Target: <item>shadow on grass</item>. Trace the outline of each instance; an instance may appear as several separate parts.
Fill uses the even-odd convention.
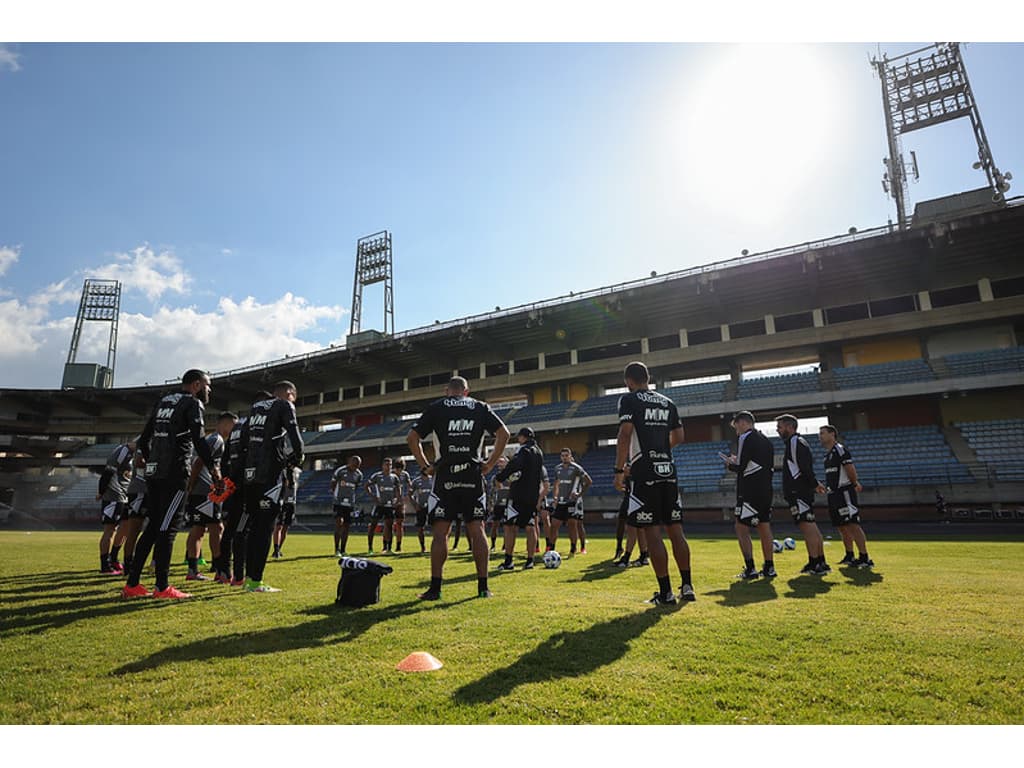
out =
[[[876,572],[870,569],[863,569],[846,566],[839,569],[841,574],[847,579],[850,584],[863,587],[872,586],[882,582],[884,578],[882,574]]]
[[[519,657],[515,662],[455,691],[453,697],[457,703],[468,704],[491,702],[509,694],[520,685],[585,675],[614,662],[629,652],[629,644],[667,615],[682,609],[683,605],[655,607],[640,613],[630,614],[577,631],[557,633],[544,640],[533,650]]]
[[[591,563],[581,574],[580,580],[587,582],[600,581],[621,574],[629,570],[634,566],[624,567],[619,567],[615,565],[615,561],[608,560]]]
[[[787,583],[791,591],[784,593],[783,597],[801,599],[813,598],[828,593],[835,584],[824,580],[820,576],[806,575],[802,575],[790,579]]]
[[[36,634],[61,628],[77,622],[101,618],[158,607],[166,602],[149,599],[125,600],[115,593],[105,593],[96,597],[71,599],[66,595],[58,595],[62,599],[0,612],[0,638],[24,634]]]
[[[265,630],[202,638],[188,643],[173,645],[139,660],[124,665],[111,672],[116,676],[141,672],[172,664],[218,658],[238,658],[251,655],[269,654],[345,643],[356,639],[369,629],[386,621],[426,611],[447,609],[476,597],[459,601],[428,603],[418,600],[383,607],[354,609],[332,604],[325,607],[306,610],[302,614],[322,617],[295,626],[270,628]]]
[[[777,599],[778,595],[773,584],[773,580],[765,579],[759,579],[752,581],[736,580],[727,589],[708,592],[708,596],[715,596],[722,598],[717,602],[724,607],[740,607],[756,603]]]

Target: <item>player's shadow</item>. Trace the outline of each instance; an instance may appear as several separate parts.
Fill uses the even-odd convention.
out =
[[[840,568],[840,572],[848,581],[852,586],[867,587],[883,582],[884,578],[883,575],[872,570],[846,566]]]
[[[580,576],[580,580],[588,582],[604,580],[621,574],[631,569],[629,567],[617,567],[612,561],[590,563],[583,571]]]
[[[657,607],[644,612],[625,615],[581,630],[561,632],[543,640],[535,649],[522,655],[514,662],[456,690],[452,696],[459,704],[475,704],[495,701],[509,694],[516,688],[523,685],[585,675],[622,658],[629,650],[631,643],[668,614],[681,609],[682,605]]]
[[[320,618],[290,627],[275,627],[259,631],[206,637],[180,645],[173,645],[113,670],[115,676],[131,674],[179,663],[217,658],[236,658],[251,655],[271,654],[332,645],[354,641],[371,628],[393,619],[408,616],[412,613],[449,608],[476,597],[463,600],[427,604],[418,600],[383,607],[355,609],[333,604],[300,612]]]
[[[165,601],[149,600],[135,600],[127,601],[110,593],[103,593],[95,597],[66,599],[44,602],[0,612],[0,638],[4,637],[27,634],[37,634],[47,631],[61,628],[76,622],[115,616],[119,614],[158,607]]]
[[[751,581],[736,580],[727,589],[708,592],[708,595],[720,598],[718,602],[724,607],[741,607],[752,604],[777,599],[778,595],[772,579],[759,579]]]
[[[83,585],[94,586],[123,582],[123,577],[115,577],[91,570],[74,572],[64,571],[57,572],[28,574],[19,576],[5,577],[0,584],[0,601],[9,602],[20,600],[34,600],[38,598],[25,594],[37,592],[50,593],[69,586],[79,587]]]
[[[828,593],[835,584],[824,580],[820,577],[816,576],[800,576],[790,579],[787,583],[790,590],[782,596],[789,598],[803,599],[812,598]]]

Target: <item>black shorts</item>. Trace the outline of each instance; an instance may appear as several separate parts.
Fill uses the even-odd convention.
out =
[[[404,512],[400,509],[390,506],[375,506],[372,514],[373,520],[388,519],[404,519]]]
[[[660,482],[654,481],[650,483],[640,482],[634,483],[627,508],[627,523],[634,527],[643,528],[655,525],[682,524],[682,510],[679,494],[679,486],[674,482]]]
[[[814,495],[802,496],[795,495],[787,499],[787,503],[789,507],[794,523],[798,524],[804,522],[814,523],[815,519],[813,510],[814,502]]]
[[[103,525],[117,525],[126,514],[127,504],[123,502],[112,501],[112,502],[103,501],[101,504],[101,521]]]
[[[185,515],[185,524],[189,527],[213,525],[223,520],[222,504],[211,502],[206,496],[198,495],[190,495]]]
[[[629,512],[629,496],[623,498],[618,511],[618,519],[623,520],[628,520]]]
[[[295,502],[283,502],[277,520],[277,525],[285,527],[289,527],[294,523],[295,509]]]
[[[459,519],[465,522],[482,521],[486,519],[486,500],[481,483],[477,483],[477,487],[462,487],[447,489],[435,489],[431,494],[428,501],[428,518],[432,523]]]
[[[498,523],[505,523],[507,503],[505,504],[496,504],[492,507],[489,519]]]
[[[427,523],[428,511],[426,506],[416,506],[416,520],[415,527],[420,528],[426,527]]]
[[[129,494],[128,501],[124,517],[127,519],[135,518],[140,519],[144,518],[146,514],[146,493],[140,494]]]
[[[515,526],[522,530],[534,524],[534,520],[537,513],[536,510],[537,499],[532,500],[526,499],[518,500],[510,499],[509,503],[506,505],[503,520],[504,526]]]
[[[353,505],[341,504],[333,504],[333,511],[335,518],[340,518],[344,524],[350,524],[354,516],[354,509]]]
[[[738,499],[734,513],[738,523],[751,527],[756,527],[760,524],[771,522],[772,508],[771,498],[766,499]]]
[[[834,528],[853,523],[860,523],[857,493],[852,486],[828,493],[828,502],[831,522]]]
[[[583,519],[583,512],[582,505],[578,502],[570,503],[557,503],[552,514],[553,518],[562,522],[565,522],[570,519],[579,520]]]

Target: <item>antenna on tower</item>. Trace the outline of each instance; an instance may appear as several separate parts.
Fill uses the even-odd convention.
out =
[[[62,382],[62,388],[112,388],[114,379],[121,286],[120,282],[115,280],[85,279]],[[106,365],[76,362],[83,324],[88,321],[110,324]]]
[[[982,123],[980,113],[968,80],[966,69],[958,43],[939,43],[891,58],[880,55],[870,61],[881,81],[889,154],[883,161],[887,170],[883,180],[883,189],[894,199],[897,209],[897,223],[900,229],[906,229],[910,222],[906,212],[908,170],[915,182],[919,177],[916,155],[912,152],[909,166],[903,156],[899,138],[904,134],[963,117],[970,119],[978,150],[978,160],[972,167],[985,171],[993,202],[1001,203],[1013,174],[1004,174],[996,167]]]

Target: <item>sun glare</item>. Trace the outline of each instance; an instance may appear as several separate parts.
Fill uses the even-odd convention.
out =
[[[682,144],[681,170],[686,179],[687,197],[697,196],[713,206],[730,197],[758,201],[749,214],[766,218],[777,216],[793,203],[797,191],[813,187],[813,174],[840,135],[839,100],[829,49],[820,45],[744,45],[715,46],[699,61],[680,93],[677,145]]]

